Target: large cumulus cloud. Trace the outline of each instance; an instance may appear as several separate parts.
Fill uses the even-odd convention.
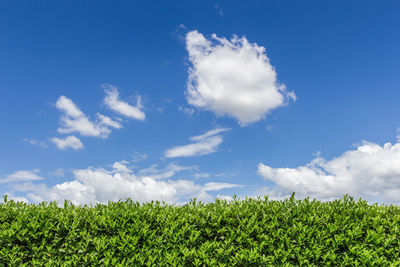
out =
[[[220,38],[213,34],[209,40],[197,31],[191,31],[186,36],[186,47],[189,54],[189,60],[192,65],[189,69],[186,96],[189,104],[201,109],[212,111],[218,116],[227,115],[238,120],[240,125],[244,126],[262,119],[272,110],[286,104],[289,98],[295,99],[295,93],[287,91],[284,85],[277,82],[277,75],[266,54],[265,48],[254,43],[249,43],[245,37],[240,38],[233,36],[231,40]]]
[[[261,163],[258,166],[258,173],[265,179],[274,183],[276,187],[264,189],[264,193],[268,193],[275,197],[285,197],[294,192],[300,197],[305,197],[309,196],[313,198],[329,200],[340,198],[346,193],[354,197],[361,197],[368,200],[386,203],[400,203],[400,143],[393,144],[387,143],[382,146],[374,143],[364,141],[356,149],[347,151],[338,157],[331,160],[327,160],[319,156],[306,165],[295,168],[273,168]]]

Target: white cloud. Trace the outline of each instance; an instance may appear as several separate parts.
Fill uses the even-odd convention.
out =
[[[216,191],[224,189],[239,187],[243,187],[240,185],[231,184],[227,183],[213,182],[209,182],[204,185],[204,191]]]
[[[169,158],[180,157],[184,157],[199,156],[209,154],[215,152],[216,152],[216,148],[221,144],[223,140],[222,137],[218,136],[214,136],[206,139],[201,142],[197,142],[195,143],[182,146],[177,146],[167,150],[165,153],[165,157]]]
[[[17,171],[11,174],[6,176],[5,179],[0,179],[0,183],[11,183],[27,181],[32,181],[41,180],[44,178],[35,174],[40,172],[39,171],[38,169],[35,169],[31,171],[23,170]]]
[[[60,96],[56,104],[57,109],[64,113],[61,118],[61,125],[63,126],[58,129],[58,133],[66,134],[74,132],[77,132],[84,136],[91,136],[96,137],[107,138],[112,131],[101,123],[95,123],[91,122],[87,116],[68,98],[64,96]]]
[[[32,145],[38,146],[42,148],[46,148],[49,146],[44,142],[33,139],[25,138],[23,138],[22,141],[26,142]]]
[[[287,91],[284,85],[277,82],[277,75],[265,52],[265,48],[254,43],[249,43],[245,37],[240,38],[233,36],[231,40],[220,38],[213,34],[210,41],[197,31],[192,31],[186,34],[186,46],[192,66],[189,70],[186,95],[189,104],[201,109],[212,111],[218,116],[225,115],[236,118],[241,126],[261,120],[272,110],[286,104],[288,99],[296,100],[295,93]]]
[[[169,178],[173,176],[178,172],[189,170],[197,169],[197,167],[195,166],[183,166],[177,165],[173,163],[169,163],[167,167],[162,169],[158,169],[156,164],[154,164],[148,168],[143,169],[139,171],[139,175],[142,177],[149,177],[155,179],[162,179]]]
[[[208,138],[216,135],[222,132],[223,132],[231,130],[230,128],[215,128],[217,129],[210,130],[205,133],[201,135],[195,136],[190,138],[190,140],[195,141],[201,141]]]
[[[66,115],[70,117],[77,118],[83,116],[85,116],[83,112],[68,98],[64,96],[60,96],[57,102],[56,103],[56,107],[61,111],[65,112]]]
[[[114,170],[115,173],[119,173],[117,172],[124,173],[132,173],[132,170],[127,167],[126,164],[129,162],[125,161],[121,161],[119,162],[115,162],[112,166]]]
[[[211,176],[207,173],[195,173],[194,176],[196,178],[207,178]]]
[[[120,122],[112,120],[110,117],[103,115],[99,113],[97,113],[97,115],[100,121],[100,123],[106,126],[112,127],[118,129],[122,128],[122,124]]]
[[[217,148],[223,141],[222,137],[218,134],[222,132],[230,130],[231,129],[217,128],[218,129],[211,130],[202,135],[191,137],[190,140],[195,142],[191,144],[180,146],[176,146],[169,149],[164,152],[165,157],[169,158],[180,157],[184,157],[199,156],[209,154],[215,152]]]
[[[206,192],[228,188],[237,187],[237,185],[226,183],[208,183],[203,186],[195,183],[189,180],[159,180],[148,176],[138,177],[133,172],[128,166],[124,165],[124,160],[113,164],[112,170],[108,170],[101,168],[97,169],[91,168],[77,170],[73,170],[74,180],[65,182],[51,187],[41,184],[37,185],[32,183],[21,184],[14,186],[14,190],[27,192],[26,196],[28,199],[39,202],[44,201],[51,201],[55,200],[61,203],[66,199],[71,201],[76,204],[105,203],[109,201],[117,201],[121,199],[131,198],[136,201],[143,202],[158,200],[173,204],[181,202],[182,197],[191,198],[196,197],[200,200],[210,200],[211,196]]]
[[[400,203],[400,143],[393,144],[387,143],[383,146],[365,141],[354,150],[347,151],[340,156],[331,160],[327,160],[319,156],[306,165],[295,168],[274,168],[260,163],[258,166],[258,173],[267,180],[275,183],[275,188],[264,188],[265,193],[270,193],[272,197],[279,198],[290,196],[291,192],[296,192],[296,196],[316,198],[323,200],[329,200],[340,198],[345,194],[373,201],[378,201],[394,203]]]
[[[106,96],[104,100],[104,104],[109,108],[114,111],[120,113],[120,114],[130,118],[141,120],[145,120],[145,113],[140,109],[142,109],[141,102],[141,98],[139,95],[137,98],[137,102],[136,106],[133,106],[121,100],[119,100],[119,95],[117,87],[114,86],[109,84],[103,84],[102,87],[104,90],[106,94]]]
[[[61,150],[66,150],[67,148],[71,148],[74,150],[78,150],[83,149],[83,145],[79,138],[78,138],[74,136],[69,136],[65,138],[60,138],[54,137],[49,139]]]

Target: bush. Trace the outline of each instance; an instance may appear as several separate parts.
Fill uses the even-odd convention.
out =
[[[29,204],[5,200],[0,206],[0,266],[41,265],[52,265],[96,266],[101,265],[124,266],[292,266],[305,265],[317,266],[370,265],[400,265],[400,207],[369,205],[361,199],[357,201],[346,195],[343,199],[327,202],[304,200],[296,200],[292,197],[283,201],[271,201],[267,198],[247,199],[240,201],[235,198],[232,202],[216,199],[214,203],[205,204],[194,200],[183,206],[172,206],[158,201],[141,204],[130,200],[115,202],[110,202],[106,205],[86,206],[76,206],[66,201],[63,207],[59,207],[56,202],[35,204]]]

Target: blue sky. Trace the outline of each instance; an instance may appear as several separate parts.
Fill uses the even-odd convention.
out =
[[[39,1],[2,1],[0,5],[0,143],[0,192],[18,200],[32,202],[68,199],[80,204],[102,202],[130,197],[139,201],[162,200],[171,203],[182,203],[194,197],[206,202],[218,197],[228,199],[235,194],[240,197],[269,195],[280,200],[295,191],[299,198],[308,196],[323,200],[339,198],[345,193],[374,202],[400,204],[400,141],[399,132],[400,66],[399,3],[395,1],[144,1]]]

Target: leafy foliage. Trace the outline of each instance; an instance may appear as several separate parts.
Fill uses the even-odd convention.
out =
[[[327,202],[304,200],[295,200],[293,196],[283,201],[271,201],[265,198],[239,200],[235,198],[232,202],[216,199],[214,203],[205,204],[194,200],[183,206],[172,206],[158,201],[141,204],[130,200],[115,202],[110,202],[106,205],[86,206],[76,206],[66,201],[61,208],[56,202],[32,204],[4,200],[0,207],[0,266],[57,265],[92,266],[106,265],[117,266],[301,266],[340,266],[344,265],[361,266],[400,266],[400,208],[396,206],[387,206],[369,205],[361,199],[357,201],[346,195],[343,199]]]

